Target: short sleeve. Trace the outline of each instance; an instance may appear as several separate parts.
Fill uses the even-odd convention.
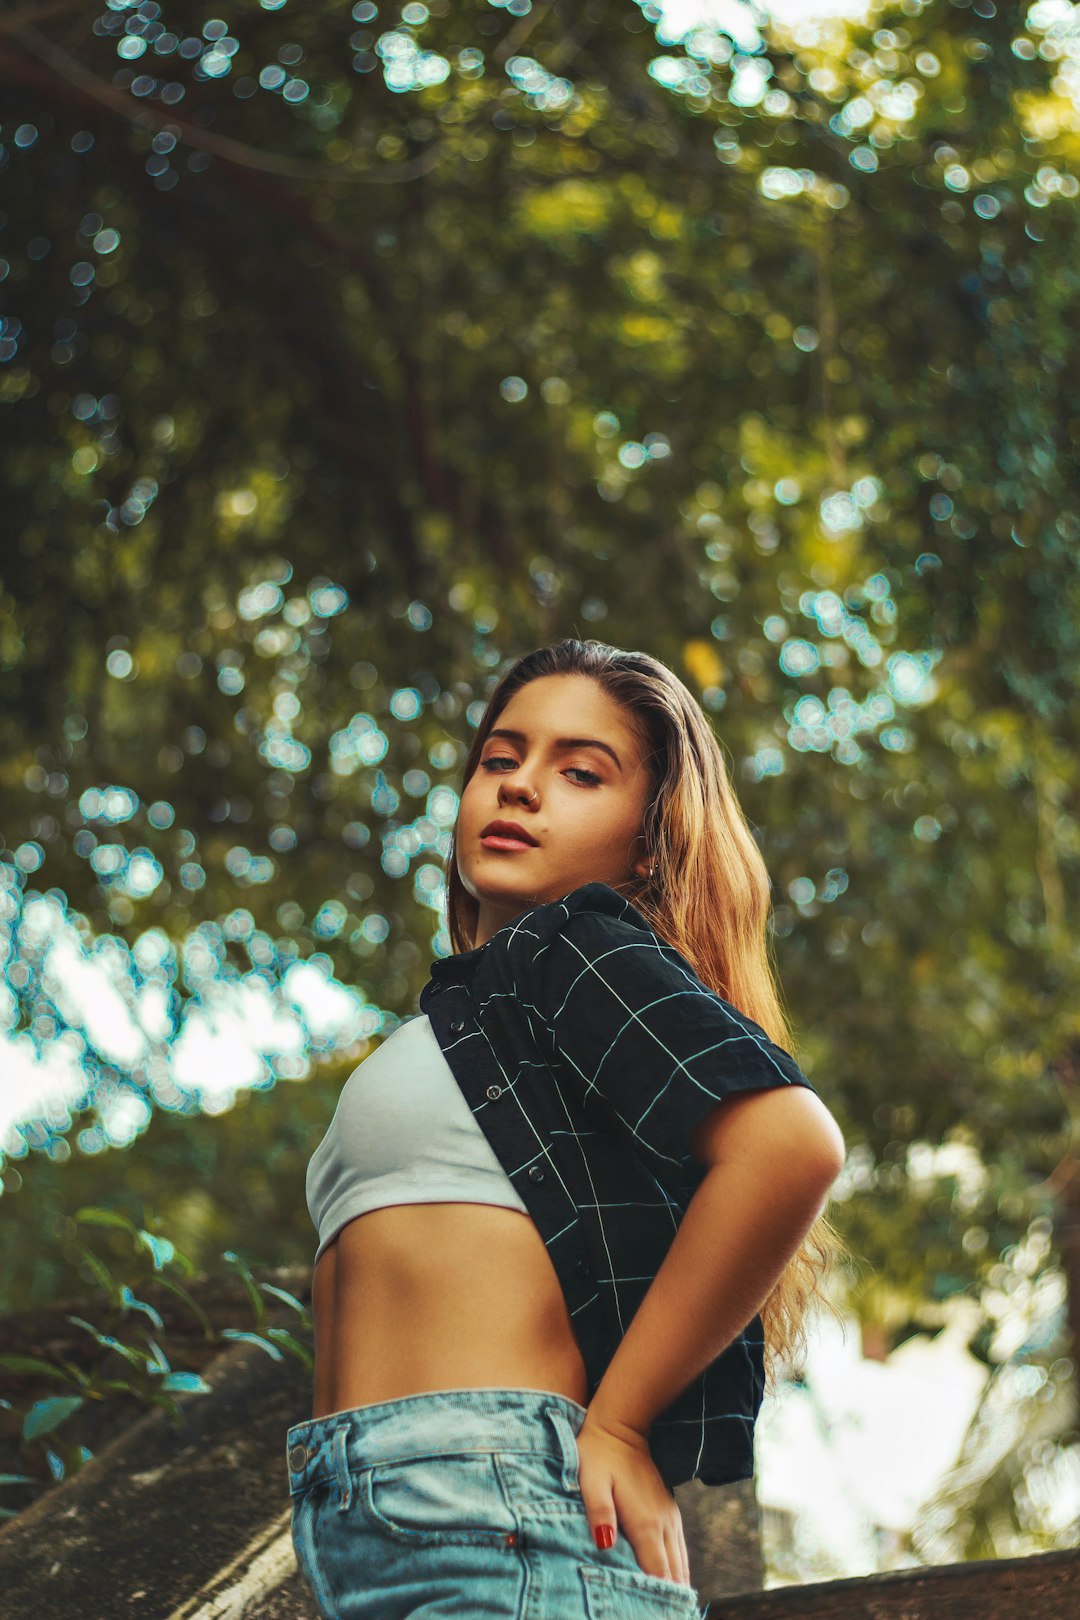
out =
[[[695,1165],[689,1139],[697,1123],[728,1096],[796,1084],[815,1090],[789,1053],[774,1043],[761,1026],[702,983],[685,957],[653,932],[600,910],[572,910],[535,958],[537,1000],[554,1041],[556,1060],[579,1084],[585,1106],[609,1119],[661,1180]]]

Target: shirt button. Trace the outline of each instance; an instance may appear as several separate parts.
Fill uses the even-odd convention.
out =
[[[502,1095],[502,1087],[497,1084],[492,1084],[487,1088],[486,1093],[487,1097],[491,1100],[496,1100]]]
[[[542,1168],[537,1165],[533,1165],[528,1172],[529,1179],[535,1183],[541,1182],[545,1179],[545,1174]]]
[[[289,1451],[288,1458],[289,1467],[295,1472],[299,1472],[304,1468],[309,1456],[308,1448],[304,1445],[299,1443],[292,1446]]]
[[[465,1021],[459,1018],[452,1021],[450,1025],[451,1032],[461,1032],[465,1027]]]

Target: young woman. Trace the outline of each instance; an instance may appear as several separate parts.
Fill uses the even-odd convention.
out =
[[[769,879],[705,715],[683,682],[652,656],[570,639],[519,658],[496,685],[469,752],[447,874],[451,955],[433,963],[417,1017],[404,1022],[353,1072],[308,1170],[307,1199],[320,1238],[313,1283],[316,1353],[313,1418],[289,1428],[287,1453],[297,1559],[323,1616],[346,1620],[460,1616],[469,1620],[640,1620],[700,1615],[673,1486],[694,1476],[716,1484],[752,1475],[752,1435],[767,1364],[794,1347],[833,1240],[822,1209],[844,1156],[840,1130],[795,1062],[768,954]]]

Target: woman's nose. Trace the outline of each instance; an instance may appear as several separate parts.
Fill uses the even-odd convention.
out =
[[[503,777],[500,783],[501,790],[513,798],[527,802],[533,798],[533,792],[524,781],[516,781],[511,778]]]

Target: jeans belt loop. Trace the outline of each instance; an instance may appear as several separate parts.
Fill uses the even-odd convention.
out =
[[[344,1424],[335,1429],[331,1445],[331,1457],[334,1476],[338,1490],[338,1512],[345,1512],[351,1504],[352,1482],[348,1460],[347,1448],[348,1428]]]
[[[565,1413],[557,1407],[550,1406],[545,1409],[551,1421],[559,1442],[563,1466],[562,1478],[563,1488],[569,1492],[575,1492],[580,1489],[579,1478],[579,1457],[576,1439],[573,1429]]]

